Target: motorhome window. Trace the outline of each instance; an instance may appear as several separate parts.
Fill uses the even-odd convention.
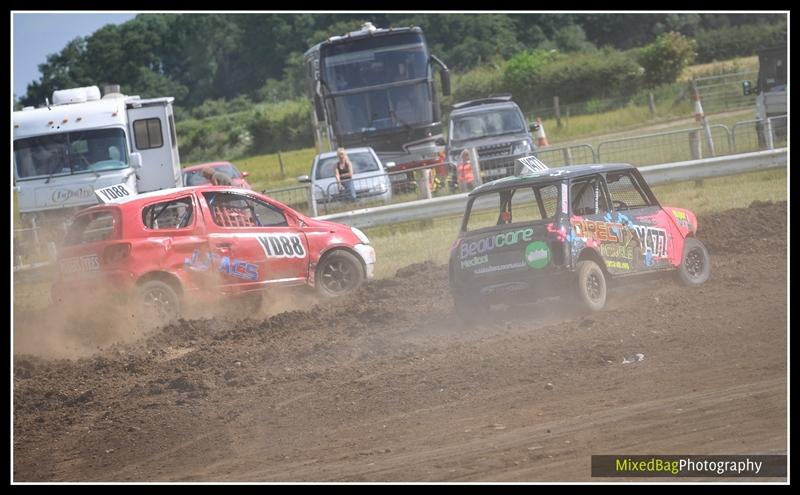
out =
[[[122,129],[95,129],[91,130],[53,134],[15,140],[14,145],[14,159],[18,179],[36,178],[111,170],[128,168],[128,155],[125,134]]]
[[[161,120],[158,118],[145,119],[134,121],[134,135],[137,149],[141,150],[157,148],[163,146]]]

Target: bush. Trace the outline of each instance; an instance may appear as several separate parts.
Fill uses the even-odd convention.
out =
[[[648,87],[653,87],[664,84],[675,82],[686,67],[692,63],[695,58],[695,42],[679,33],[675,32],[670,32],[661,35],[651,44],[639,51],[638,60],[644,69],[643,83]]]
[[[787,22],[782,22],[775,24],[763,24],[745,25],[701,32],[696,36],[697,48],[697,62],[702,63],[739,57],[755,55],[758,51],[763,49],[787,44]]]
[[[310,103],[305,100],[294,100],[271,104],[259,105],[256,109],[208,117],[201,119],[184,120],[177,123],[178,139],[181,157],[184,162],[200,162],[214,160],[233,159],[252,154],[299,149],[313,146],[313,133],[310,116]],[[239,105],[245,104],[246,100],[237,98]]]
[[[642,84],[642,68],[632,59],[624,53],[614,50],[607,49],[593,53],[577,53],[568,55],[550,52],[545,53],[527,52],[510,60],[505,74],[507,83],[518,102],[526,112],[537,106],[550,106],[553,96],[559,96],[562,102],[579,101],[595,98],[605,98],[630,95],[638,91]]]

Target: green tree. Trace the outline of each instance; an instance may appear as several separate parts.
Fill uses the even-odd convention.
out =
[[[696,55],[694,41],[677,32],[669,32],[659,36],[655,42],[643,48],[639,53],[638,61],[644,69],[644,82],[647,87],[654,87],[663,84],[675,82],[685,68],[694,61]]]

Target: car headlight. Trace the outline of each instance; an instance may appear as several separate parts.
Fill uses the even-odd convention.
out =
[[[531,151],[531,144],[529,140],[524,140],[517,143],[513,146],[512,153],[514,155],[520,154],[527,153]]]
[[[361,243],[366,244],[370,244],[370,242],[368,238],[360,229],[353,227],[351,227],[352,232],[354,233]]]

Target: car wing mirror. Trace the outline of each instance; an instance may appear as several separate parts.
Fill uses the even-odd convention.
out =
[[[246,178],[250,176],[249,172],[247,171],[243,171],[241,174],[243,178]]]
[[[142,166],[142,157],[140,153],[135,153],[135,152],[130,154],[130,165],[133,169],[137,170],[141,168]]]
[[[302,175],[297,177],[298,182],[303,183],[310,183],[311,181],[309,176],[307,175]]]
[[[388,169],[392,168],[396,166],[396,162],[387,162],[385,165],[386,168]]]

